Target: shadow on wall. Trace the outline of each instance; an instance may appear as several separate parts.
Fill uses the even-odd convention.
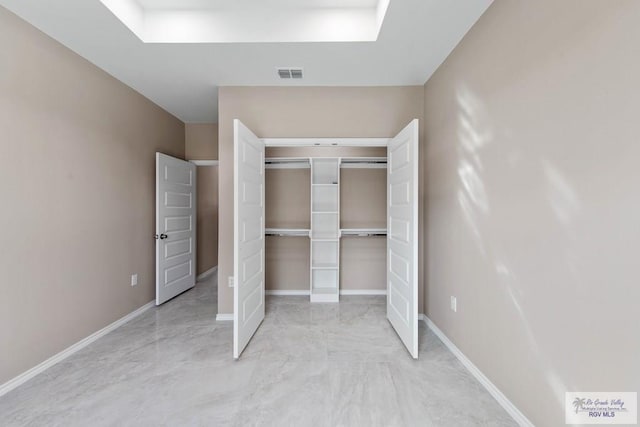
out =
[[[533,197],[527,204],[539,206],[539,214],[554,217],[554,234],[564,242],[560,245],[549,245],[546,249],[548,262],[563,260],[567,277],[573,278],[575,288],[578,283],[571,247],[575,241],[572,220],[580,212],[580,202],[576,192],[566,178],[547,160],[533,150],[512,140],[512,149],[500,156],[499,165],[495,164],[495,155],[484,164],[483,153],[491,150],[495,131],[489,115],[479,99],[467,88],[463,87],[457,91],[458,115],[457,137],[460,143],[457,148],[458,164],[457,170],[458,182],[457,201],[465,223],[474,241],[476,249],[489,266],[493,266],[495,282],[500,284],[510,299],[509,307],[515,312],[528,341],[528,346],[545,374],[546,381],[553,392],[558,405],[564,406],[564,392],[568,389],[549,359],[547,349],[542,349],[528,319],[527,306],[533,299],[533,295],[526,295],[524,289],[535,289],[536,283],[522,284],[527,281],[529,265],[525,262],[510,257],[508,242],[503,242],[500,233],[519,235],[518,228],[527,225],[517,222],[517,215],[520,194]],[[483,180],[509,180],[525,168],[532,182],[545,183],[546,200],[534,200],[538,196],[525,190],[513,197],[514,206],[507,206],[507,210],[514,214],[515,222],[501,221],[500,215],[493,215],[490,194]],[[487,167],[500,170],[499,177],[486,171]],[[502,128],[503,137],[509,137],[509,131]],[[491,188],[500,188],[500,184],[492,183]],[[512,226],[515,230],[506,230]],[[504,199],[502,194],[497,199]],[[500,205],[502,211],[506,206]],[[492,230],[500,230],[497,234]]]

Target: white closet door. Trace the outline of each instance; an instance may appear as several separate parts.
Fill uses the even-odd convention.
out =
[[[418,158],[418,122],[416,118],[394,138],[389,142],[388,149],[387,188],[388,206],[387,259],[387,317],[413,358],[418,358]]]
[[[233,348],[234,358],[238,358],[265,317],[265,279],[264,260],[265,242],[264,215],[265,211],[264,198],[264,162],[265,148],[264,143],[236,118],[234,122],[234,280],[234,344]]]
[[[195,286],[196,225],[196,165],[161,153],[156,153],[156,306],[161,304]]]

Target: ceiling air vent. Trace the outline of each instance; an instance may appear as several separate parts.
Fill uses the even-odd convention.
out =
[[[278,68],[277,70],[278,74],[281,79],[302,79],[303,77],[303,69],[301,68]]]

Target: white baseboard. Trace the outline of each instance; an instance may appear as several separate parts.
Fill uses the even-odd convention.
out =
[[[485,388],[496,400],[514,419],[521,427],[534,427],[534,424],[503,394],[462,352],[425,314],[419,314],[419,319],[423,321],[458,359],[467,369]]]
[[[125,316],[67,348],[34,367],[3,384],[0,387],[0,397],[18,387],[42,372],[67,358],[112,331],[123,325],[141,314],[155,305],[155,299]]]
[[[364,289],[362,290],[340,290],[340,295],[344,295],[346,296],[350,295],[367,296],[376,296],[383,295],[381,296],[387,295],[387,293],[386,289],[382,290],[373,289],[369,290]]]
[[[208,278],[209,277],[213,275],[217,272],[218,266],[215,266],[201,274],[197,276],[196,281],[198,282]]]
[[[234,320],[234,316],[233,313],[229,314],[223,313],[218,313],[216,316],[216,321],[232,321]]]
[[[308,290],[266,290],[264,295],[271,296],[308,296],[310,295],[310,291]]]

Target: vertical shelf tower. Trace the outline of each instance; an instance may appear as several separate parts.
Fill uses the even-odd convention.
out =
[[[311,158],[311,247],[310,298],[311,302],[339,302],[339,266],[340,208],[339,204],[340,198],[340,158]]]

